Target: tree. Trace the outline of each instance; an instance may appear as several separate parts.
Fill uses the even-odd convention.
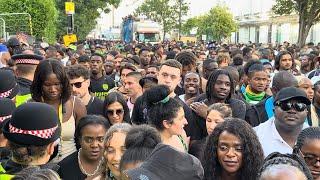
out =
[[[318,0],[276,0],[276,4],[274,5],[272,9],[274,13],[281,15],[289,15],[293,13],[297,13],[299,16],[299,30],[298,41],[297,43],[300,48],[304,45],[305,45],[306,39],[312,26],[316,23],[320,21],[320,1]]]
[[[183,27],[184,30],[190,33],[190,29],[197,28],[197,36],[206,35],[211,38],[219,41],[230,36],[232,32],[236,31],[237,27],[236,23],[233,19],[233,15],[229,12],[227,7],[219,6],[215,6],[217,7],[212,8],[209,12],[201,16],[195,17],[192,18],[187,20]]]
[[[191,30],[193,30],[193,29],[198,27],[198,17],[192,17],[194,18],[190,18],[182,25],[182,29],[181,30],[183,34],[190,34]]]
[[[0,13],[30,13],[32,20],[32,30],[33,34],[32,35],[39,39],[45,37],[50,42],[54,42],[56,37],[56,29],[55,25],[57,20],[57,10],[54,1],[50,0],[18,0],[20,1],[14,0],[0,0]],[[0,16],[6,21],[7,31],[12,34],[20,31],[26,33],[30,35],[31,31],[29,27],[29,22],[28,18],[22,18],[18,16]]]
[[[112,5],[116,7],[118,6],[121,0],[107,0],[109,1],[101,0],[72,0],[75,4],[74,24],[76,31],[77,36],[78,34],[78,39],[85,39],[89,32],[94,29],[97,23],[96,20],[100,15],[99,9],[107,14],[110,10],[110,5]],[[60,38],[67,33],[67,16],[65,13],[65,4],[66,0],[56,0],[56,3],[59,10],[59,17],[57,25],[58,33],[58,37],[61,37]]]
[[[237,25],[233,18],[233,16],[229,11],[227,7],[220,6],[216,6],[210,10],[208,15],[204,21],[202,21],[208,29],[208,33],[212,35],[213,38],[217,40],[221,40],[224,38],[230,37],[232,32],[236,31],[237,27]]]
[[[163,28],[163,37],[165,37],[166,33],[175,28],[179,29],[179,16],[181,12],[181,16],[186,15],[189,9],[189,6],[184,1],[180,0],[146,0],[143,4],[136,9],[136,14],[140,15],[144,15],[148,18],[152,20],[161,24]]]

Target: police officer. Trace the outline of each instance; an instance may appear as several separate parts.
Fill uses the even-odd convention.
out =
[[[40,62],[40,61],[44,59],[42,56],[30,54],[19,54],[12,56],[12,61],[13,59],[16,65],[16,70],[17,82],[19,86],[19,93],[16,97],[16,106],[18,106],[24,103],[28,100],[31,99],[30,87],[32,83],[34,76],[35,71],[37,66]]]
[[[54,147],[59,143],[57,141],[60,136],[61,130],[58,116],[54,108],[47,104],[35,102],[29,102],[21,105],[14,111],[11,118],[4,123],[2,130],[3,130],[3,134],[8,141],[8,146],[12,153],[12,157],[8,160],[1,160],[0,165],[0,179],[9,179],[10,176],[16,174],[25,168],[31,166],[38,166],[42,168],[49,168],[47,163],[54,151]],[[52,165],[50,168],[54,170],[59,170],[54,168]]]

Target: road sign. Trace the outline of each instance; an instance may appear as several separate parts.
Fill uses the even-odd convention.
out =
[[[207,37],[206,35],[202,35],[202,40],[206,41]]]
[[[66,47],[70,45],[72,43],[77,42],[77,36],[74,34],[70,34],[68,35],[64,35],[63,38],[64,43]]]
[[[72,2],[65,2],[65,8],[66,14],[74,14],[75,12],[75,4]]]

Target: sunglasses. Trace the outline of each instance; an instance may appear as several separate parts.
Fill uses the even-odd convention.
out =
[[[115,113],[119,116],[123,114],[124,112],[124,110],[122,109],[117,109],[115,110],[107,110],[107,115],[111,116],[115,114]]]
[[[81,82],[71,83],[70,82],[71,87],[75,86],[77,88],[81,88],[82,86],[82,84],[85,80]]]
[[[277,101],[276,106],[278,106],[284,111],[288,111],[293,108],[297,111],[300,112],[304,111],[307,107],[307,105],[303,103],[299,102],[291,103],[293,102],[278,102]]]

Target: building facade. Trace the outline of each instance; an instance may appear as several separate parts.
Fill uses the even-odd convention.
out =
[[[298,39],[299,23],[298,25],[299,20],[297,15],[279,16],[272,13],[271,9],[275,2],[274,0],[241,0],[241,4],[236,4],[230,0],[226,2],[226,3],[234,15],[235,19],[238,23],[239,27],[237,32],[233,32],[230,39],[232,43],[247,43],[250,41],[253,43],[282,43],[285,41],[292,43],[296,43]],[[312,42],[316,43],[320,42],[320,24],[315,24],[310,30],[309,35],[306,42]]]

